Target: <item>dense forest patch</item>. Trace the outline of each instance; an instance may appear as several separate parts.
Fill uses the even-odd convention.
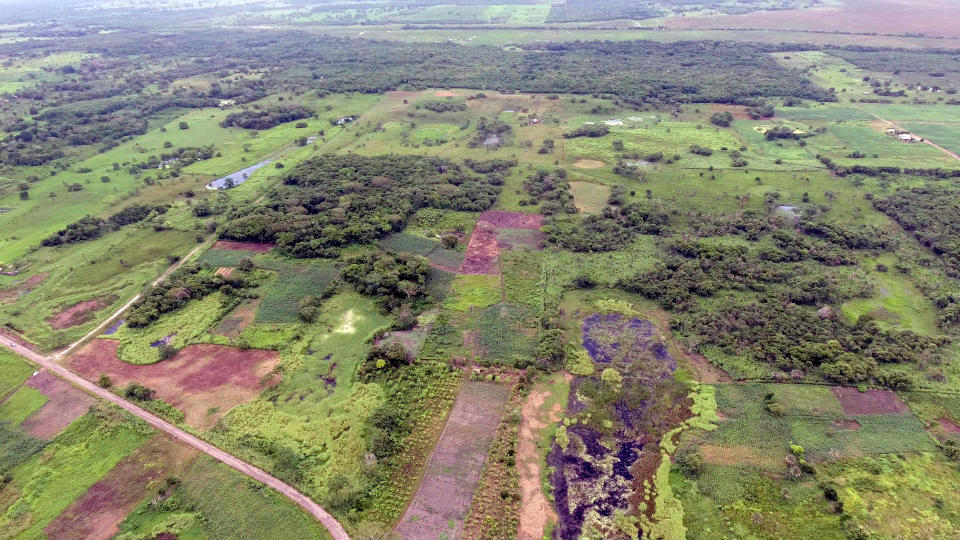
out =
[[[296,257],[336,257],[340,247],[355,243],[369,243],[403,229],[412,214],[421,208],[433,208],[472,211],[486,210],[494,203],[503,181],[501,169],[482,176],[464,172],[451,161],[439,158],[400,155],[367,157],[352,154],[341,156],[321,156],[305,161],[284,178],[282,187],[272,190],[262,203],[241,209],[234,213],[223,232],[225,238],[247,241],[276,242],[281,252]]]

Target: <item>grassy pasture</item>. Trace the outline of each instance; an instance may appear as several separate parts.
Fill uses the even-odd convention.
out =
[[[183,308],[167,314],[145,328],[134,328],[124,325],[114,334],[104,337],[121,341],[117,353],[121,360],[135,364],[150,364],[160,360],[159,347],[151,345],[169,337],[168,344],[179,349],[189,344],[201,342],[227,343],[227,339],[207,332],[229,311],[232,305],[224,305],[225,297],[217,291],[199,300],[191,300]]]
[[[319,299],[337,273],[334,263],[327,260],[307,262],[287,260],[276,257],[258,257],[256,263],[258,267],[270,270],[276,274],[266,286],[262,301],[257,311],[256,321],[266,323],[291,323],[298,321],[299,301],[309,295]]]
[[[270,539],[330,538],[325,529],[317,522],[276,492],[203,455],[181,476],[182,483],[173,494],[173,503],[160,508],[151,505],[146,501],[121,524],[122,538],[141,538],[164,532],[175,534],[182,539],[242,539],[254,534],[257,538]]]
[[[895,262],[895,256],[889,255],[877,259],[865,258],[862,267],[877,284],[877,291],[873,298],[850,300],[842,305],[841,310],[847,320],[853,322],[861,315],[867,313],[873,315],[880,323],[907,329],[923,335],[937,335],[939,331],[936,324],[936,307],[914,285],[908,278],[895,271],[880,272],[875,269],[877,262],[891,267]]]
[[[601,212],[607,205],[610,192],[610,187],[605,185],[586,182],[570,182],[570,189],[574,197],[575,203],[577,207],[581,212],[595,214]]]
[[[164,152],[164,142],[171,142],[174,148],[214,144],[222,156],[194,163],[182,171],[187,175],[199,175],[206,181],[234,172],[266,158],[282,159],[292,164],[312,153],[312,146],[300,147],[293,143],[298,139],[325,130],[327,138],[334,136],[339,129],[332,129],[331,121],[347,114],[359,114],[377,100],[378,96],[345,94],[319,98],[311,93],[292,101],[318,109],[318,117],[306,120],[308,128],[296,128],[293,122],[262,131],[250,131],[239,128],[220,128],[219,123],[231,110],[201,109],[190,111],[123,144],[79,162],[72,169],[50,176],[44,167],[17,167],[17,176],[38,175],[41,181],[31,184],[31,199],[20,201],[17,192],[10,191],[0,199],[0,206],[12,210],[0,215],[0,227],[4,232],[4,241],[0,247],[0,262],[10,262],[20,257],[52,232],[88,214],[99,214],[143,187],[142,183],[128,172],[129,164],[136,163]],[[277,173],[271,165],[262,169],[250,178],[261,182]],[[65,185],[80,183],[84,188],[78,192],[66,192]],[[256,102],[261,105],[276,105],[279,95]],[[181,131],[178,127],[180,121],[188,122],[189,129]],[[109,183],[100,183],[99,178],[104,175],[112,178]],[[89,173],[77,173],[80,168],[91,169]],[[153,171],[146,171],[143,175],[154,176]],[[120,164],[119,170],[114,170],[113,163]],[[324,140],[318,138],[316,145],[323,144]]]
[[[819,460],[835,457],[910,451],[931,451],[936,448],[919,421],[914,416],[888,414],[844,416],[837,400],[827,387],[809,386],[795,386],[786,390],[787,385],[753,384],[727,384],[717,386],[717,401],[719,409],[729,418],[722,421],[719,429],[708,437],[709,441],[725,447],[748,445],[765,454],[781,457],[774,462],[779,466],[791,441],[806,449],[808,457]],[[785,408],[784,416],[777,418],[764,408],[764,396],[771,391],[774,395],[774,400]],[[860,424],[859,429],[845,429],[840,427],[834,422],[853,419]]]
[[[214,442],[247,460],[272,470],[275,466],[272,456],[243,442],[251,437],[287,447],[300,458],[301,488],[317,500],[323,500],[329,480],[340,473],[355,477],[361,475],[362,458],[368,447],[361,429],[356,429],[384,399],[382,390],[376,385],[358,383],[354,380],[357,364],[363,360],[370,345],[362,341],[364,337],[387,324],[387,319],[379,313],[371,300],[353,294],[337,295],[323,303],[317,322],[303,329],[299,340],[287,340],[288,349],[280,353],[285,373],[278,386],[250,402],[237,406],[222,420],[223,429],[208,433]],[[244,331],[247,336],[255,324]],[[334,382],[325,385],[326,378]]]
[[[929,140],[950,151],[960,154],[960,123],[948,124],[918,123],[905,123],[901,126],[914,134]],[[953,166],[960,166],[960,161],[954,159]]]
[[[23,332],[25,337],[45,350],[61,346],[83,335],[98,323],[98,316],[93,316],[88,322],[61,330],[53,330],[46,321],[49,317],[76,303],[97,298],[108,298],[111,302],[96,313],[100,315],[116,310],[165,269],[169,266],[168,255],[183,256],[196,244],[193,233],[176,230],[155,231],[147,227],[130,226],[119,231],[106,234],[102,238],[79,244],[40,248],[23,260],[30,264],[27,272],[15,278],[3,277],[6,282],[40,274],[46,276],[34,289],[8,304],[0,304],[0,320],[11,323]]]
[[[17,355],[4,348],[0,350],[0,402],[8,394],[14,390],[34,372],[34,367]]]
[[[57,81],[65,78],[63,73],[58,70],[63,67],[74,64],[78,64],[83,60],[96,57],[98,55],[78,52],[60,52],[37,58],[18,58],[11,61],[9,65],[0,66],[0,94],[9,93],[14,93],[21,89],[40,83]]]
[[[501,284],[499,275],[457,275],[453,280],[451,293],[445,302],[444,308],[459,311],[468,311],[474,308],[485,308],[501,301]]]
[[[42,529],[124,457],[128,455],[149,438],[151,431],[145,424],[124,417],[119,411],[111,411],[109,418],[88,414],[72,424],[41,452],[13,468],[10,474],[13,480],[0,489],[0,500],[9,500],[13,502],[0,517],[0,529],[13,536],[25,538],[39,538],[43,536]]]
[[[704,124],[699,130],[694,123],[665,121],[639,128],[611,128],[611,132],[603,137],[591,138],[582,137],[565,141],[564,146],[567,163],[572,163],[578,159],[597,159],[608,164],[616,163],[616,153],[613,148],[613,141],[622,140],[624,144],[624,152],[628,154],[637,153],[642,155],[660,151],[667,157],[680,154],[682,166],[704,168],[709,166],[720,167],[729,167],[729,160],[718,151],[723,147],[734,149],[740,147],[740,141],[728,130],[717,129]],[[695,155],[689,152],[689,147],[695,144],[708,147],[714,150],[714,155],[707,157]]]
[[[0,422],[7,422],[13,425],[18,425],[34,412],[38,410],[46,404],[49,399],[43,393],[29,386],[24,385],[19,387],[16,391],[9,395],[0,407]]]

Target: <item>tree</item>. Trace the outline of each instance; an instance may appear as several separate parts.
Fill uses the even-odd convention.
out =
[[[243,257],[239,262],[237,267],[240,271],[244,272],[248,272],[254,270],[254,264],[251,258],[247,257]]]
[[[712,115],[709,120],[713,124],[722,127],[729,127],[733,120],[733,115],[728,110],[723,112],[719,112]]]
[[[24,200],[24,201],[29,199],[29,192],[27,191],[20,191],[19,196],[20,200]]]
[[[112,381],[110,377],[106,374],[100,374],[98,382],[98,385],[103,388],[108,388],[112,385]]]
[[[122,393],[123,397],[139,401],[151,401],[154,391],[147,387],[135,382],[131,382],[123,389]]]
[[[184,130],[190,129],[189,128],[189,126],[187,122],[186,121],[182,121],[180,122],[179,123],[179,129]]]

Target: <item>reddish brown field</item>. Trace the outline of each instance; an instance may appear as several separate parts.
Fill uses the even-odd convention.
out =
[[[486,459],[509,397],[509,388],[491,383],[467,382],[458,398],[437,444],[427,464],[423,479],[405,515],[396,530],[403,538],[412,539],[443,538],[459,538]]]
[[[856,388],[848,387],[839,387],[833,386],[831,389],[840,402],[846,415],[893,414],[905,414],[909,412],[908,407],[898,395],[891,391],[874,389],[861,392]]]
[[[537,229],[541,228],[543,224],[543,216],[539,214],[530,214],[519,212],[513,212],[489,210],[482,213],[478,220],[478,225],[481,221],[489,223],[496,228],[508,228]]]
[[[929,36],[960,37],[960,4],[949,0],[846,0],[842,5],[800,10],[764,11],[735,15],[727,15],[707,17],[680,17],[667,20],[666,27],[672,29],[748,29],[833,31],[856,33],[885,33],[901,35],[908,33],[915,33]]]
[[[717,104],[712,104],[710,107],[710,113],[726,112],[730,112],[735,119],[750,119],[746,106],[739,105]]]
[[[187,445],[177,443],[164,435],[156,435],[133,453],[122,460],[106,475],[66,509],[43,530],[51,540],[107,540],[120,532],[119,525],[140,501],[163,486],[162,481],[169,476],[177,476],[198,453]]]
[[[187,346],[170,360],[148,365],[132,365],[118,359],[116,353],[119,344],[116,340],[96,339],[77,352],[69,361],[69,367],[89,380],[96,381],[100,374],[108,374],[116,387],[135,381],[154,390],[157,396],[184,412],[187,424],[204,429],[213,426],[219,418],[231,408],[252,399],[265,387],[276,383],[277,379],[265,380],[280,359],[276,351],[244,350],[226,346],[203,344]]]
[[[235,269],[232,267],[219,267],[215,273],[215,275],[220,275],[224,277],[229,277]]]
[[[44,281],[47,276],[46,272],[35,275],[8,288],[0,289],[0,303],[14,302],[21,294],[25,294]]]
[[[96,400],[85,393],[66,382],[45,371],[41,372],[27,380],[26,384],[48,397],[48,401],[38,410],[25,419],[21,426],[29,434],[36,437],[46,439],[52,439],[66,428],[75,420],[86,413]]]
[[[544,530],[548,522],[557,522],[557,517],[552,505],[543,494],[541,483],[540,459],[537,447],[541,432],[547,426],[560,420],[563,410],[556,402],[551,410],[546,411],[543,406],[547,398],[552,396],[549,390],[534,390],[528,395],[521,408],[521,422],[518,433],[517,453],[515,462],[520,474],[519,480],[521,492],[520,518],[518,537],[522,540],[539,540],[543,538]],[[564,375],[569,380],[573,378],[569,375]]]
[[[215,243],[211,249],[242,251],[247,251],[257,253],[266,253],[277,246],[276,244],[251,242],[245,242],[220,240]]]
[[[485,274],[494,275],[499,273],[499,266],[498,261],[499,253],[496,230],[493,225],[485,221],[478,221],[468,244],[464,261],[459,272],[463,274]]]
[[[940,418],[936,420],[936,421],[945,432],[952,435],[960,435],[960,426],[959,426],[948,418]]]
[[[89,300],[78,303],[65,309],[47,320],[50,327],[56,330],[64,329],[82,324],[89,321],[92,317],[93,313],[109,305],[110,301],[106,299],[101,298],[99,299]]]

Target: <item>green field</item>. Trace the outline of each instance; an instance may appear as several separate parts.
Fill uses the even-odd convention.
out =
[[[148,299],[110,335],[123,362],[151,365],[195,343],[268,350],[279,359],[270,373],[235,380],[249,392],[198,436],[302,492],[341,522],[352,538],[389,538],[427,475],[444,474],[444,492],[420,495],[463,506],[431,535],[441,538],[782,538],[786,539],[945,538],[959,536],[960,432],[960,230],[949,217],[960,211],[960,142],[958,36],[922,2],[892,30],[887,5],[787,0],[631,3],[625,0],[496,3],[376,2],[312,4],[219,0],[111,1],[101,6],[9,6],[0,27],[0,327],[48,355],[74,344],[138,294]],[[143,455],[154,430],[101,402],[49,441],[29,436],[20,423],[59,402],[24,383],[36,368],[0,348],[0,538],[54,538],[51,523],[126,457]],[[178,463],[143,462],[164,472],[124,505],[94,500],[83,517],[121,519],[116,540],[328,538],[324,528],[280,494],[204,455],[185,454]],[[439,438],[475,442],[474,426],[446,421],[462,389],[482,379],[511,394],[478,490],[454,462],[426,470]],[[149,284],[194,249],[200,272],[155,290]],[[274,245],[268,253],[211,248],[220,238]],[[231,189],[207,190],[210,181],[265,163]],[[162,162],[191,147],[213,147],[199,162]],[[159,400],[139,404],[182,425],[182,416]],[[838,32],[833,26],[856,7],[858,20]],[[496,246],[475,233],[494,221]],[[946,149],[898,138],[906,130]],[[486,262],[488,275],[460,273]],[[960,12],[937,4],[944,20]],[[520,513],[524,503],[549,511]]]

